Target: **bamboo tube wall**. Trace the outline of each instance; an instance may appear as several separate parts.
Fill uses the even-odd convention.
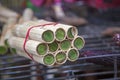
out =
[[[0,38],[0,54],[4,54],[7,53],[8,49],[8,46],[6,40],[7,42],[7,38],[8,40],[12,35],[13,37],[11,30],[13,27],[13,26],[17,21],[17,19],[15,18],[9,18],[7,22],[4,26],[2,32],[2,34]]]

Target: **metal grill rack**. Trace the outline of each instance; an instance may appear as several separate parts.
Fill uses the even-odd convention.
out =
[[[113,42],[112,38],[104,37],[85,37],[86,43],[85,47],[84,48],[80,53],[82,53],[86,51],[95,50],[104,51],[108,50],[111,51],[111,54],[107,54],[103,55],[102,54],[93,56],[85,57],[81,57],[75,62],[68,62],[65,64],[61,66],[51,67],[46,67],[40,64],[37,64],[27,59],[16,55],[0,56],[0,72],[1,80],[23,80],[21,79],[28,80],[32,79],[35,80],[90,80],[91,77],[91,80],[120,80],[120,69],[117,67],[120,66],[120,47],[115,44],[115,42]],[[111,65],[103,65],[104,64],[106,64],[107,63],[111,63]],[[97,63],[96,65],[94,62],[95,60]],[[102,64],[101,65],[101,62],[104,63]],[[92,59],[93,61],[90,60]]]

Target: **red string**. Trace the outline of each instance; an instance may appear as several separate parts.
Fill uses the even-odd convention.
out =
[[[54,26],[58,24],[56,23],[49,23],[47,24],[39,25],[30,27],[27,32],[25,38],[23,46],[24,51],[25,51],[30,58],[34,61],[35,61],[32,54],[29,53],[26,49],[26,42],[28,41],[30,32],[33,28],[40,27],[44,27],[48,25],[54,25]]]

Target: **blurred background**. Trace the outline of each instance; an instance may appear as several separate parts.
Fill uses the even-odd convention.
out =
[[[69,61],[65,64],[61,66],[51,67],[47,67],[43,65],[34,63],[34,62],[27,59],[19,56],[15,54],[10,54],[9,50],[8,53],[4,55],[0,55],[0,80],[23,80],[21,79],[28,80],[120,80],[120,0],[0,0],[0,34],[1,36],[3,29],[3,27],[7,22],[8,17],[5,17],[11,13],[2,13],[2,9],[1,7],[4,7],[16,13],[21,17],[23,16],[25,9],[30,8],[33,12],[34,13],[34,17],[38,19],[44,19],[50,21],[58,22],[75,26],[78,28],[79,35],[83,36],[85,39],[86,43],[84,48],[80,52],[81,54],[79,58],[76,62],[69,62]]]

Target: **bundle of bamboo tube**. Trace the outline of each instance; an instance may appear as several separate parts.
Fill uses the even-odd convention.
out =
[[[72,61],[72,62],[77,60],[79,57],[79,52],[78,50],[82,49],[84,46],[85,42],[83,38],[84,37],[78,36],[78,32],[76,28],[76,27],[68,25],[52,22],[47,21],[43,20],[38,20],[36,21],[29,21],[19,24],[14,25],[12,32],[13,36],[8,39],[9,46],[19,55],[35,61],[44,65],[49,66],[53,66],[60,65],[64,64],[67,60]]]
[[[8,8],[7,8],[0,4],[0,12],[1,10],[0,15],[0,21],[4,23],[6,23],[7,22],[9,18],[19,18],[20,15],[16,12]]]
[[[12,29],[13,25],[17,24],[16,23],[17,19],[15,18],[9,18],[7,22],[3,27],[2,33],[0,39],[0,54],[4,54],[7,53],[8,49],[7,39],[11,37],[12,35],[11,27]]]
[[[6,21],[2,29],[2,31],[0,37],[0,54],[4,54],[3,55],[9,51],[8,49],[9,49],[7,41],[9,37],[10,38],[12,35],[13,37],[12,31],[11,31],[14,26],[14,25],[18,24],[22,24],[24,22],[33,20],[34,21],[38,19],[34,17],[34,13],[33,12],[30,8],[26,8],[23,12],[23,15],[22,16],[18,16],[20,15],[15,12],[6,8],[1,5],[0,6],[0,10],[2,10],[2,13],[0,13],[0,20],[2,15],[4,17],[5,16],[6,17]],[[12,48],[10,48],[10,50],[13,54],[15,50]],[[6,14],[11,13],[8,15]]]

